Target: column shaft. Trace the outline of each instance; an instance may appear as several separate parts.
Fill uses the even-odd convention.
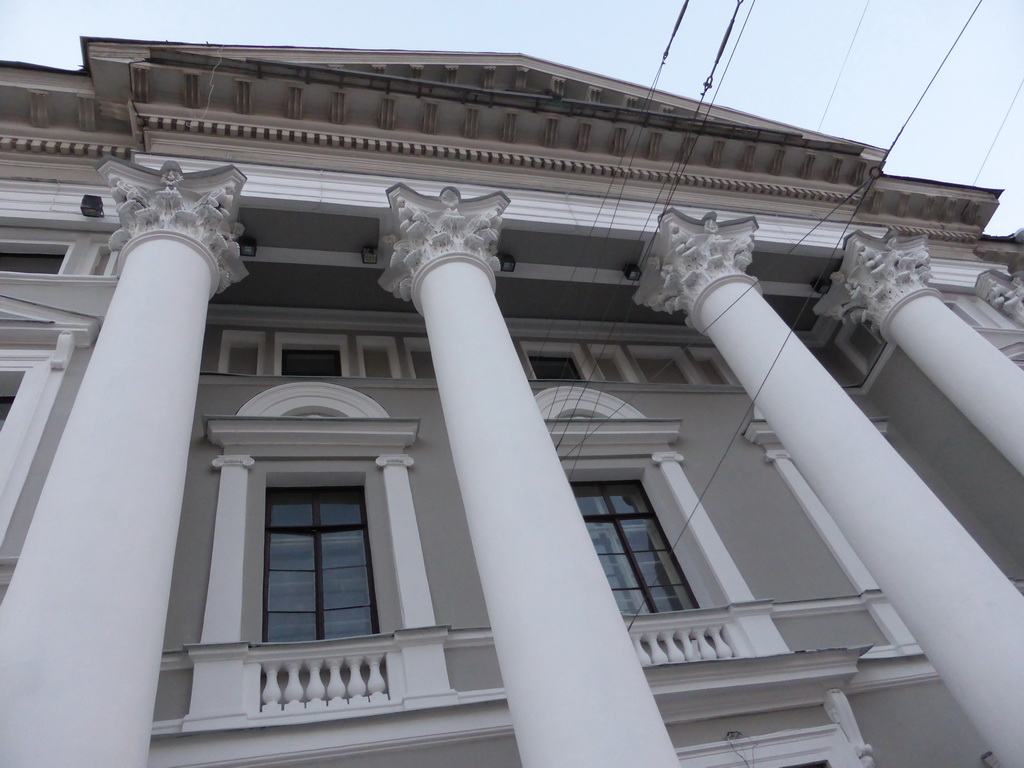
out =
[[[85,768],[140,768],[146,764],[188,450],[192,428],[207,304],[211,289],[211,270],[197,243],[171,233],[154,233],[135,239],[123,252],[127,261],[52,465],[0,615],[0,675],[12,703],[0,710],[0,748],[5,766],[75,765]]]
[[[1024,475],[1024,373],[1000,351],[954,314],[932,292],[922,292],[895,309],[887,319],[886,336],[900,346],[925,374],[1020,472]]]
[[[1024,711],[1024,659],[1019,640],[1024,634],[1024,599],[973,540],[753,288],[753,279],[737,276],[708,287],[694,309],[694,325],[709,335],[791,454],[807,480],[912,631],[956,699],[1004,763],[1024,766],[1024,743],[1019,734],[1020,713]]]
[[[422,275],[418,305],[424,315],[445,418],[523,766],[527,768],[561,768],[565,766],[678,768],[678,761],[546,429],[482,266],[455,256],[433,265]]]

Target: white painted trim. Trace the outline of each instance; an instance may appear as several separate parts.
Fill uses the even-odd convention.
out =
[[[575,411],[586,411],[593,414],[589,418],[618,419],[644,419],[645,415],[633,406],[614,396],[591,387],[572,385],[561,385],[544,389],[535,395],[535,400],[544,419],[570,419]]]
[[[587,350],[594,359],[596,364],[596,374],[603,380],[607,380],[602,371],[600,366],[601,360],[611,360],[618,370],[621,378],[615,381],[637,383],[640,379],[619,343],[615,342],[593,342],[587,344]]]
[[[272,416],[299,416],[314,413],[318,415],[328,415],[377,419],[388,418],[388,412],[369,396],[349,388],[320,381],[305,381],[284,384],[271,388],[257,395],[240,407],[236,415],[257,417]]]
[[[393,336],[356,336],[357,377],[367,377],[364,354],[367,349],[384,351],[388,358],[390,373],[390,378],[401,378],[402,374],[399,359],[396,340]]]
[[[257,331],[233,330],[222,331],[220,350],[218,362],[218,372],[223,373],[233,373],[230,369],[230,356],[232,351],[237,348],[248,347],[255,347],[257,351],[257,366],[256,375],[266,374],[266,333]]]
[[[824,762],[831,768],[865,768],[838,724],[801,729],[748,736],[741,734],[735,738],[723,741],[680,748],[677,753],[681,763],[689,768],[750,768],[755,765],[759,768],[788,768],[809,763]]]
[[[433,377],[427,377],[421,376],[417,373],[415,363],[413,357],[413,353],[430,353],[429,340],[425,337],[402,337],[402,343],[405,360],[410,378],[415,379],[424,379],[432,382]]]

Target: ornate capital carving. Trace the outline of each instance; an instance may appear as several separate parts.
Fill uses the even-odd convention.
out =
[[[400,183],[387,191],[392,210],[391,233],[381,242],[384,247],[391,250],[389,265],[380,279],[380,284],[394,295],[405,300],[412,299],[414,278],[429,264],[446,255],[467,255],[494,272],[500,267],[495,252],[502,222],[501,215],[511,200],[501,192],[464,201],[455,187],[445,187],[436,199],[422,195]]]
[[[840,270],[832,275],[833,287],[814,309],[818,313],[854,322],[868,322],[885,332],[887,321],[893,310],[911,296],[924,292],[935,293],[927,284],[930,277],[930,260],[927,236],[899,237],[892,230],[883,238],[877,238],[858,231],[847,239],[845,255]]]
[[[824,708],[829,718],[841,729],[860,760],[863,768],[874,768],[873,750],[871,746],[865,742],[845,694],[841,689],[833,688],[827,691],[824,703]]]
[[[407,468],[413,466],[414,460],[412,457],[405,454],[397,454],[395,455],[382,455],[376,458],[375,463],[378,467],[383,468],[387,466],[402,466]]]
[[[247,455],[222,455],[212,460],[212,466],[217,469],[228,467],[241,467],[247,470],[253,466],[255,462],[253,458]]]
[[[118,253],[134,238],[149,232],[168,231],[190,238],[201,244],[212,255],[211,267],[218,272],[216,291],[222,291],[248,274],[241,260],[235,239],[242,231],[235,223],[239,202],[239,194],[246,177],[232,165],[195,173],[183,173],[177,163],[168,160],[158,172],[114,158],[105,158],[97,168],[112,189],[121,226],[110,238],[111,252]]]
[[[645,268],[634,299],[636,303],[661,311],[672,313],[681,310],[691,314],[701,295],[713,284],[724,278],[742,275],[752,259],[753,235],[757,228],[756,218],[750,217],[719,223],[715,212],[709,212],[700,220],[689,217],[672,208],[662,215],[650,262]]]
[[[994,270],[990,270],[979,275],[975,290],[976,294],[992,306],[1020,324],[1024,326],[1024,272],[1018,272],[1011,275],[1002,274]]]

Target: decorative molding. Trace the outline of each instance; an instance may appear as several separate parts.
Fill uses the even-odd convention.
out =
[[[500,268],[495,252],[502,222],[501,215],[510,202],[509,198],[500,192],[464,201],[455,187],[445,187],[436,199],[418,193],[403,184],[398,184],[387,191],[392,213],[391,234],[381,241],[391,252],[389,265],[380,279],[380,284],[395,296],[409,301],[412,297],[414,278],[430,263],[448,254],[466,254],[493,272]]]
[[[691,314],[700,297],[710,285],[724,278],[741,275],[752,260],[753,234],[758,225],[754,217],[742,218],[718,224],[716,212],[709,212],[699,221],[671,208],[662,215],[651,258],[643,274],[633,301],[656,310],[671,313],[682,310]]]
[[[865,742],[845,693],[840,688],[831,688],[826,693],[824,708],[831,721],[839,726],[850,743],[864,768],[874,768],[873,750],[871,746]]]
[[[375,459],[376,466],[383,468],[387,466],[400,466],[408,468],[414,465],[414,459],[410,456],[406,454],[395,454],[391,455],[381,455]]]
[[[135,164],[108,157],[97,169],[111,187],[121,227],[110,238],[110,250],[118,254],[134,238],[148,232],[167,231],[179,233],[200,243],[210,252],[219,275],[218,293],[249,274],[241,261],[235,237],[238,233],[235,228],[241,188],[246,176],[232,166],[185,174],[176,162],[169,161],[157,172]]]
[[[246,455],[223,455],[216,458],[212,461],[212,466],[217,469],[225,467],[241,467],[247,469],[251,468],[255,464],[255,460],[251,457]]]
[[[896,308],[912,296],[923,292],[938,293],[927,285],[930,277],[930,256],[928,252],[928,239],[924,236],[905,238],[890,230],[883,239],[858,231],[848,238],[842,267],[832,275],[833,288],[814,307],[817,314],[841,319],[852,322],[867,322],[880,329],[884,335],[888,319]]]
[[[978,275],[975,293],[993,307],[1012,319],[1019,324],[1024,325],[1024,272],[1018,272],[1011,275],[1002,274],[994,270],[990,270]]]
[[[680,464],[684,463],[684,457],[681,453],[675,452],[655,452],[651,457],[653,463],[660,466],[662,463],[669,462]]]
[[[17,136],[0,136],[0,151],[8,151],[47,155],[75,156],[91,158],[98,158],[110,156],[128,160],[137,147],[89,142]]]
[[[388,412],[378,403],[368,396],[350,388],[324,382],[294,382],[273,387],[253,397],[239,408],[236,415],[240,417],[273,417],[320,416],[383,419],[389,418]]]
[[[419,426],[419,419],[308,417],[259,417],[218,416],[205,418],[207,439],[212,443],[228,451],[236,451],[256,458],[271,457],[324,458],[379,457],[383,451],[401,452],[415,441]]]
[[[619,398],[590,387],[572,386],[558,386],[545,389],[535,395],[535,401],[544,419],[561,419],[572,418],[581,412],[585,412],[589,418],[624,419],[646,419],[645,415],[640,411]]]

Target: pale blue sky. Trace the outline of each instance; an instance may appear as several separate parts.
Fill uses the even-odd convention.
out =
[[[427,2],[292,2],[181,0],[171,3],[55,0],[39,5],[1,0],[0,58],[73,69],[81,66],[80,35],[212,43],[432,50],[519,52],[644,85],[651,85],[682,0],[651,0],[630,4],[610,1],[524,0],[514,3],[450,0]],[[825,109],[866,0],[744,0],[732,39],[734,44],[748,12],[751,16],[727,74],[723,72],[730,45],[708,97],[718,104],[807,128],[884,147],[890,144],[975,5],[976,0],[872,0],[827,114]],[[1005,189],[1000,209],[986,231],[992,234],[1010,234],[1024,225],[1024,94],[1018,99],[987,162],[983,162],[1024,73],[1024,4],[1017,0],[986,0],[894,150],[885,170],[890,174],[921,177]],[[735,5],[734,0],[692,0],[659,83],[660,89],[697,98]]]

